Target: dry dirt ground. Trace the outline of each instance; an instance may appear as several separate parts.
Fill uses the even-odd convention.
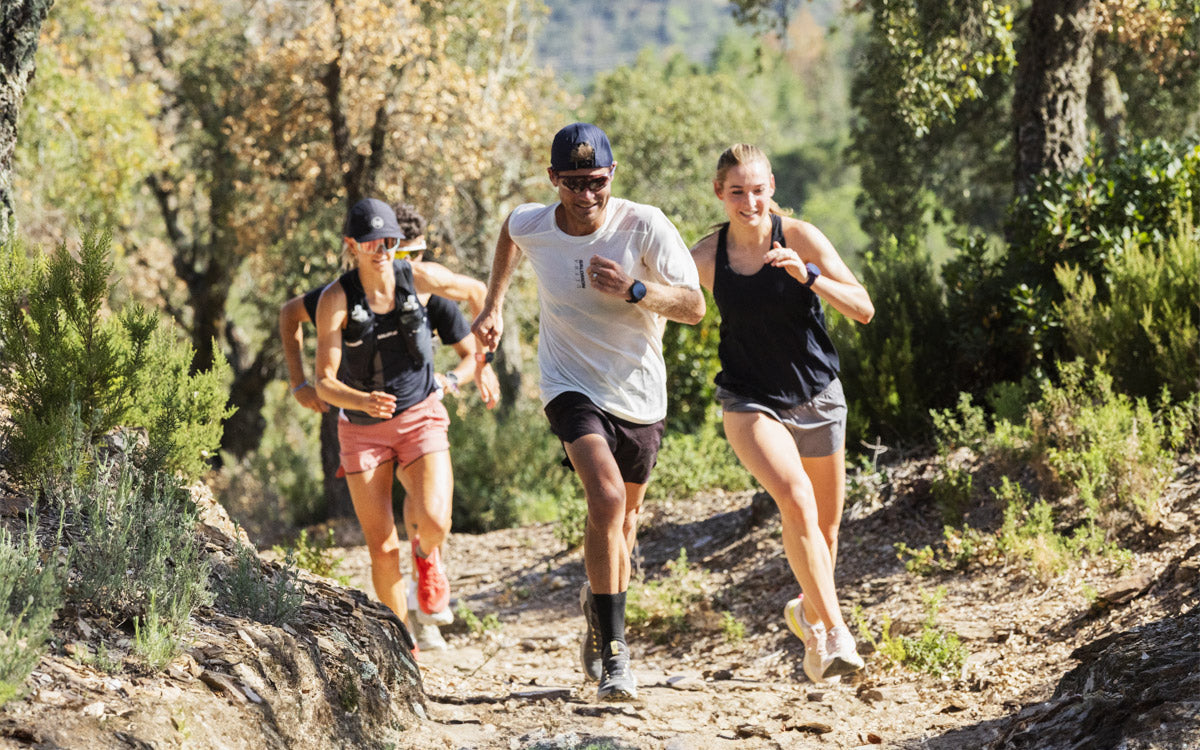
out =
[[[704,596],[662,642],[634,630],[630,642],[641,698],[634,704],[601,704],[577,667],[582,625],[577,596],[584,574],[579,550],[566,551],[549,524],[450,538],[445,557],[454,597],[482,621],[492,616],[499,625],[481,633],[459,623],[447,629],[448,652],[423,652],[419,664],[424,700],[400,648],[403,634],[363,592],[370,589],[366,554],[354,522],[337,525],[342,569],[355,588],[345,590],[322,578],[307,581],[308,600],[295,629],[267,627],[211,608],[197,622],[185,653],[160,674],[137,668],[136,660],[103,672],[79,650],[104,640],[118,657],[132,634],[69,612],[61,614],[51,648],[30,678],[26,696],[0,709],[0,748],[85,750],[139,748],[415,748],[543,750],[614,749],[900,748],[1026,750],[1199,749],[1200,735],[1200,457],[1181,462],[1162,506],[1161,521],[1138,539],[1126,566],[1093,561],[1042,584],[1024,565],[996,565],[922,578],[906,571],[893,546],[900,540],[915,548],[941,540],[943,527],[929,495],[930,461],[897,464],[876,492],[847,508],[836,575],[844,612],[858,608],[876,635],[886,618],[895,634],[916,632],[926,615],[925,596],[945,587],[938,624],[961,638],[970,655],[959,673],[940,678],[892,666],[880,653],[869,653],[865,673],[838,685],[814,685],[802,674],[802,644],[785,628],[781,610],[797,590],[781,551],[778,515],[765,495],[711,493],[684,501],[650,503],[642,522],[638,564],[645,581],[661,581],[682,547]],[[1122,647],[1105,671],[1086,671],[1108,643]],[[1060,683],[1087,695],[1087,703],[1055,691]],[[732,641],[726,611],[745,631]],[[227,535],[209,543],[230,551]],[[16,519],[19,506],[0,513]]]
[[[451,537],[446,556],[453,594],[479,618],[494,614],[500,626],[481,634],[457,625],[446,629],[449,651],[423,653],[420,662],[429,718],[411,738],[412,747],[479,748],[856,748],[865,747],[958,749],[1009,746],[1000,738],[1021,708],[1049,700],[1063,675],[1080,663],[1071,656],[1076,647],[1196,608],[1200,525],[1200,468],[1195,461],[1180,467],[1166,502],[1164,517],[1124,567],[1092,563],[1043,585],[1021,565],[921,578],[906,571],[892,545],[902,539],[914,548],[940,539],[942,529],[925,491],[929,466],[917,463],[900,469],[882,495],[848,510],[836,576],[845,613],[858,606],[876,632],[885,617],[893,621],[892,633],[916,631],[926,614],[925,596],[941,585],[946,591],[937,623],[960,637],[970,655],[960,673],[940,678],[889,666],[881,654],[871,654],[865,674],[839,685],[809,683],[801,668],[802,644],[785,627],[781,611],[797,589],[781,552],[777,514],[766,495],[716,493],[684,501],[650,505],[640,529],[640,567],[647,581],[661,578],[682,547],[705,584],[706,595],[683,629],[662,644],[633,633],[630,640],[641,700],[621,706],[596,702],[594,683],[584,683],[577,661],[583,625],[577,594],[584,577],[580,551],[566,552],[549,525]],[[1135,747],[1200,748],[1200,709],[1194,696],[1183,698],[1194,727]],[[343,570],[369,591],[368,563],[363,547],[343,547]],[[1033,743],[1011,747],[1117,747],[1118,738],[1085,735],[1074,730],[1070,744]],[[720,625],[726,610],[743,626],[745,636],[733,642]],[[353,525],[341,531],[354,542]],[[1200,651],[1200,633],[1190,650]]]

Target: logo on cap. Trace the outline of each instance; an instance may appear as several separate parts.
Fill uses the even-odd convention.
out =
[[[384,219],[379,216],[374,216],[371,220],[371,224],[372,228],[377,229],[381,229],[384,225]]]

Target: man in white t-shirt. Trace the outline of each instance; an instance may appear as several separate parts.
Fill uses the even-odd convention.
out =
[[[536,274],[540,306],[539,362],[542,400],[553,432],[563,443],[569,461],[581,479],[589,508],[584,541],[588,583],[580,593],[587,629],[580,655],[585,675],[600,682],[598,696],[603,700],[633,700],[637,694],[624,634],[625,601],[638,515],[660,444],[666,412],[666,378],[661,336],[667,319],[694,325],[704,316],[705,303],[695,265],[678,231],[658,208],[610,197],[611,178],[616,167],[607,137],[598,126],[576,122],[560,130],[553,141],[548,175],[560,199],[551,205],[525,204],[511,212],[500,232],[484,307],[472,327],[486,350],[495,351],[503,329],[502,308],[512,275],[523,256],[529,256]]]

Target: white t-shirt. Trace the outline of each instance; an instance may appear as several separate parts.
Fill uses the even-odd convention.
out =
[[[597,255],[617,261],[632,278],[698,290],[698,271],[676,227],[655,207],[610,197],[604,226],[588,236],[569,236],[558,227],[554,216],[558,205],[524,204],[514,209],[507,224],[511,238],[531,260],[537,278],[540,310],[539,359],[543,405],[568,390],[583,393],[602,409],[624,420],[651,425],[666,416],[666,374],[661,342],[666,319],[624,299],[594,290],[586,273],[591,256]]]

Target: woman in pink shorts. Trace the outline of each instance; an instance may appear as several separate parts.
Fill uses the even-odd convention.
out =
[[[431,334],[418,294],[449,294],[448,279],[422,266],[392,259],[406,238],[390,205],[375,199],[363,199],[352,207],[345,222],[343,252],[356,266],[324,290],[317,307],[317,396],[342,411],[338,433],[341,462],[370,555],[373,585],[380,600],[408,625],[405,586],[400,564],[402,547],[392,511],[392,475],[394,470],[406,490],[404,512],[417,580],[417,601],[425,619],[446,624],[453,618],[449,608],[449,589],[439,551],[450,529],[453,480],[447,433],[449,419],[440,399],[441,386],[456,387],[459,378],[474,377],[477,363],[469,335],[454,346],[464,361],[451,372],[441,376],[434,371]]]

